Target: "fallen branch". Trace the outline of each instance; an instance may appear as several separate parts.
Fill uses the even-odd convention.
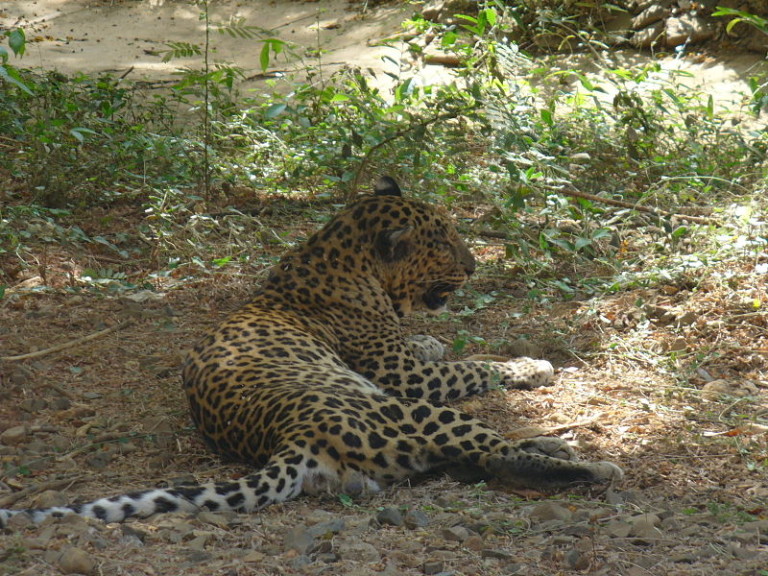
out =
[[[44,482],[37,484],[0,498],[0,507],[5,508],[15,503],[20,500],[39,493],[49,490],[58,490],[62,488],[67,488],[74,484],[80,480],[80,476],[72,478],[56,480]]]
[[[116,331],[121,330],[133,324],[133,321],[127,321],[97,332],[87,335],[83,337],[48,348],[29,353],[12,356],[1,356],[0,361],[17,361],[40,357],[49,354],[77,346],[96,339]]]
[[[611,198],[607,198],[583,192],[574,188],[565,189],[556,187],[547,187],[554,192],[568,196],[585,199],[590,201],[638,211],[650,214],[659,217],[663,216],[668,217],[673,217],[701,224],[718,224],[717,220],[712,218],[675,213],[661,209],[657,209],[624,201]]]

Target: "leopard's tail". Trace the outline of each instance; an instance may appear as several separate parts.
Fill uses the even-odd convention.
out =
[[[285,450],[273,456],[264,468],[237,480],[198,484],[188,484],[166,489],[150,489],[132,492],[117,496],[99,499],[91,502],[58,507],[20,510],[0,509],[0,528],[5,528],[11,518],[19,514],[27,514],[36,524],[50,517],[60,517],[71,514],[98,519],[107,522],[120,522],[130,517],[147,517],[157,513],[180,512],[196,512],[200,510],[250,512],[259,510],[273,503],[289,500],[299,495],[308,477],[314,474],[307,469],[305,456],[290,450]]]

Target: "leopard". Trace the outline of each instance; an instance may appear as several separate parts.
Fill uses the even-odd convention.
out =
[[[239,478],[134,491],[85,503],[31,510],[0,510],[0,525],[22,512],[36,522],[72,513],[111,522],[169,512],[228,511],[251,513],[305,494],[370,495],[392,485],[431,473],[490,479],[509,487],[557,490],[618,482],[624,476],[621,467],[609,461],[580,461],[569,444],[557,437],[537,437],[512,441],[475,417],[455,407],[453,401],[494,388],[532,388],[551,384],[555,373],[549,361],[522,357],[504,361],[444,360],[444,345],[430,336],[406,336],[402,320],[416,311],[438,314],[447,309],[448,299],[476,273],[476,261],[447,209],[404,196],[395,178],[381,177],[372,191],[338,212],[326,225],[289,251],[273,267],[247,303],[204,336],[187,355],[182,367],[183,388],[193,421],[208,446],[221,457],[246,463],[254,470]]]

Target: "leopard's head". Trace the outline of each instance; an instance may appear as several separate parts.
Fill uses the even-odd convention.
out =
[[[378,264],[380,279],[392,301],[398,315],[402,316],[416,309],[425,309],[433,313],[438,313],[445,309],[449,296],[466,282],[475,269],[475,259],[459,235],[452,219],[445,211],[425,203],[403,198],[399,186],[392,178],[382,177],[377,184],[375,195],[359,202],[353,210],[353,215],[362,231],[368,231],[373,245],[373,254]]]

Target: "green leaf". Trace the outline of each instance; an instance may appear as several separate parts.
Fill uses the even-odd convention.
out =
[[[487,8],[482,12],[487,22],[492,26],[496,25],[497,19],[497,15],[496,11],[492,8]]]
[[[672,231],[671,236],[676,239],[680,238],[688,234],[689,230],[687,226],[681,226]]]
[[[280,115],[287,109],[287,105],[283,103],[276,103],[278,104],[273,104],[268,107],[263,115],[267,119],[273,119]]]
[[[459,37],[458,33],[454,31],[448,30],[443,36],[441,40],[441,47],[446,48],[450,47],[456,44]]]
[[[355,506],[353,499],[348,495],[346,494],[339,494],[338,497],[341,504],[346,507],[350,508]]]
[[[81,143],[85,142],[85,135],[97,135],[98,133],[94,130],[82,127],[77,127],[70,130],[69,133],[76,139]]]
[[[270,62],[270,42],[265,42],[261,49],[260,58],[260,64],[262,72],[266,72],[269,66]]]
[[[577,252],[582,250],[582,249],[592,245],[592,243],[593,243],[591,238],[578,238],[575,243],[574,245],[575,249]]]
[[[226,257],[215,259],[212,260],[212,264],[217,267],[222,267],[229,263],[232,259],[231,255]]]
[[[25,32],[21,29],[15,29],[8,34],[9,38],[9,45],[17,57],[23,56],[25,49],[26,40],[25,39]]]
[[[18,71],[12,67],[0,66],[0,79],[1,79],[16,86],[29,95],[33,95],[32,90],[25,84],[21,80]]]

